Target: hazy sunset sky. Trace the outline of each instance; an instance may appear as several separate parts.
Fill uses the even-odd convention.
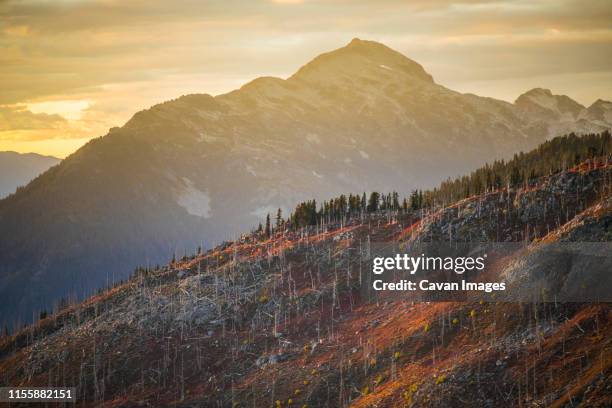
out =
[[[612,99],[612,4],[611,0],[591,1],[475,1],[453,2],[443,0],[391,1],[339,0],[332,1],[286,0],[271,1],[83,0],[0,0],[0,150],[30,151],[64,157],[93,137],[104,135],[111,126],[121,126],[132,114],[153,104],[189,93],[209,93],[214,95],[232,90],[258,76],[267,75],[287,77],[318,54],[346,45],[354,37],[380,41],[422,64],[437,82],[452,89],[512,101],[523,92],[534,87],[550,88],[554,93],[565,94],[588,106],[597,99]]]

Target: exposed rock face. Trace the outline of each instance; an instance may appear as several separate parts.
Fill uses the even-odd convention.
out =
[[[595,102],[588,108],[586,113],[582,113],[585,120],[593,122],[599,125],[604,127],[609,126],[612,121],[612,103],[610,102],[599,99]]]
[[[490,98],[456,92],[436,83],[421,65],[381,44],[356,39],[345,47],[317,57],[288,79],[261,77],[230,93],[214,97],[203,94],[184,96],[137,113],[128,123],[91,142],[11,198],[0,201],[0,295],[5,299],[0,310],[0,321],[18,316],[29,320],[33,311],[67,295],[80,297],[109,282],[125,277],[138,265],[165,262],[176,252],[231,237],[257,224],[280,207],[286,210],[303,200],[328,198],[342,192],[359,192],[371,190],[408,192],[411,188],[431,186],[445,178],[473,169],[484,162],[534,147],[549,136],[561,131],[598,129],[611,123],[607,103],[601,102],[590,111],[576,115],[576,103],[539,91],[512,104]],[[555,102],[552,115],[548,111],[551,97]]]
[[[581,112],[586,108],[565,95],[553,95],[549,89],[535,88],[525,93],[518,97],[515,103],[518,108],[526,111],[531,110],[530,114],[537,113],[543,117],[548,117],[549,120],[557,120],[561,119],[576,120],[579,116]]]
[[[573,132],[586,133],[594,133],[609,129],[612,122],[612,103],[600,99],[587,108],[565,95],[554,95],[549,89],[535,88],[523,94],[517,98],[515,105],[522,116],[536,128],[547,129],[549,138],[560,134]]]

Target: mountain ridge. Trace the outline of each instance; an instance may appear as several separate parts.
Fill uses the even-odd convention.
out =
[[[50,167],[59,163],[61,159],[51,156],[42,155],[35,153],[20,153],[12,151],[0,151],[0,200],[9,195],[14,193],[17,188],[22,187],[45,171]]]
[[[286,80],[269,77],[259,78],[234,91],[216,96],[197,94],[183,96],[136,113],[123,127],[111,129],[107,135],[93,140],[13,196],[0,201],[0,230],[8,232],[0,238],[0,293],[10,300],[0,310],[0,321],[14,318],[28,320],[32,313],[65,296],[81,298],[109,282],[126,277],[136,265],[161,263],[203,243],[207,246],[239,234],[281,207],[285,212],[304,199],[323,199],[344,191],[396,190],[406,195],[411,189],[435,185],[448,177],[466,172],[490,159],[507,157],[531,148],[558,132],[594,132],[610,128],[605,102],[597,105],[598,116],[584,116],[575,121],[563,121],[528,106],[521,109],[507,102],[456,92],[437,84],[419,64],[381,44],[356,39],[348,45],[311,61]]]

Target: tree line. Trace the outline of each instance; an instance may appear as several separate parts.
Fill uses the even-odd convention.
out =
[[[573,133],[546,141],[537,148],[527,153],[522,152],[514,155],[510,160],[496,160],[491,164],[487,164],[467,175],[453,179],[449,178],[438,187],[431,190],[413,190],[409,196],[400,200],[400,195],[395,191],[386,194],[373,191],[367,197],[366,192],[348,195],[343,194],[319,204],[313,199],[298,204],[287,219],[283,218],[281,209],[278,209],[274,226],[268,213],[265,226],[259,225],[257,232],[269,237],[276,230],[288,228],[295,230],[307,226],[328,223],[339,222],[348,217],[383,211],[397,211],[408,212],[441,205],[447,205],[465,198],[504,188],[515,188],[532,183],[540,177],[566,170],[588,160],[598,157],[609,157],[612,153],[612,138],[609,130],[604,132],[578,136]]]
[[[573,133],[555,138],[545,142],[535,149],[527,153],[517,153],[510,161],[496,160],[491,164],[487,164],[468,175],[443,182],[439,187],[425,193],[425,204],[430,205],[438,203],[451,203],[471,196],[497,190],[504,187],[513,188],[531,184],[539,178],[566,170],[588,160],[598,157],[609,157],[612,153],[612,138],[610,132],[606,130],[602,133],[579,136]]]

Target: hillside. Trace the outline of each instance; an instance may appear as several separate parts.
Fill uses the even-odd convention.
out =
[[[552,244],[588,242],[606,246],[603,270],[608,271],[612,233],[612,162],[607,155],[517,185],[493,189],[446,204],[411,210],[388,209],[362,213],[335,222],[278,230],[269,238],[257,232],[156,269],[141,269],[128,281],[76,305],[72,305],[30,327],[0,341],[0,385],[75,385],[83,405],[114,407],[135,405],[320,407],[419,406],[610,406],[612,326],[609,303],[553,301],[573,279],[589,288],[604,288],[602,301],[610,302],[610,275],[597,276],[594,264],[577,278],[570,257],[552,269],[556,276],[540,276],[539,258]],[[364,289],[375,248],[408,246],[428,242],[467,243],[471,248],[489,242],[518,243],[478,279],[505,280],[510,292],[546,281],[550,286],[534,302],[500,301],[474,292],[461,302],[415,302],[411,295],[373,295]]]
[[[0,199],[1,199],[15,192],[18,187],[24,186],[51,167],[59,163],[60,159],[48,156],[43,156],[33,153],[23,154],[8,152],[0,152]]]
[[[609,103],[602,101],[584,110],[570,99],[532,90],[514,104],[451,90],[439,84],[418,63],[381,44],[357,39],[343,47],[317,57],[286,79],[261,77],[230,93],[213,97],[205,94],[183,96],[137,113],[124,125],[91,142],[9,198],[0,201],[0,295],[5,300],[0,308],[0,320],[17,325],[58,303],[60,298],[81,298],[114,281],[127,277],[136,265],[164,263],[174,255],[193,251],[200,242],[207,247],[243,232],[280,207],[286,211],[304,199],[329,197],[344,191],[396,190],[406,194],[409,189],[433,186],[450,175],[461,174],[491,159],[506,157],[531,148],[560,131],[600,131],[610,127]]]

